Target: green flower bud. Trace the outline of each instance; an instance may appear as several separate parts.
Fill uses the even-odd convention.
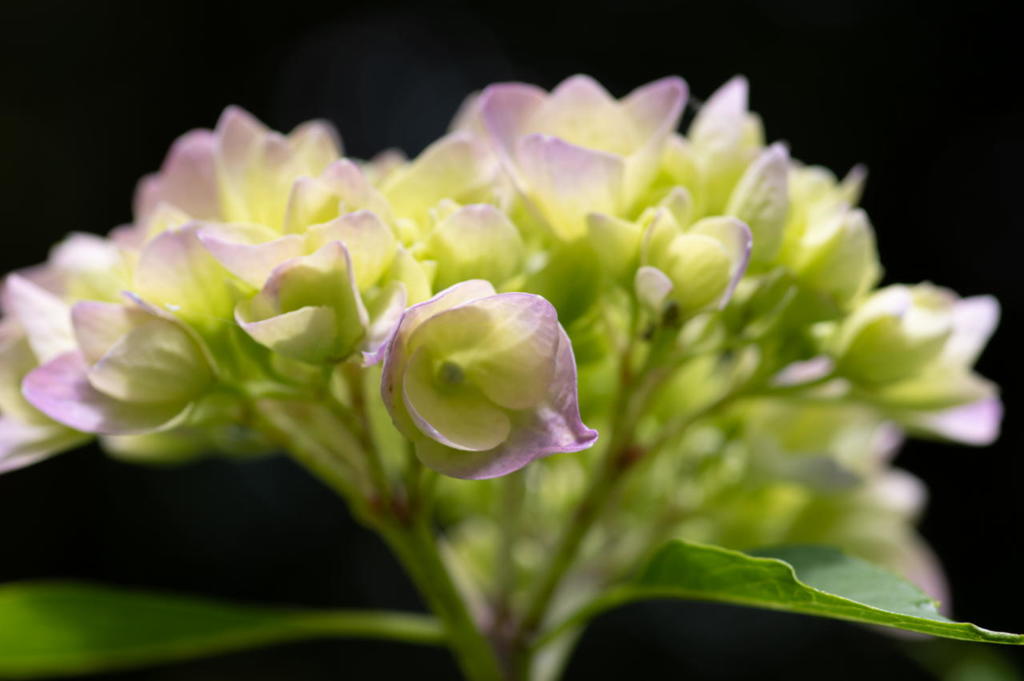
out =
[[[838,372],[856,382],[868,385],[878,385],[900,381],[919,373],[940,356],[953,331],[953,313],[955,298],[947,291],[925,284],[913,287],[894,285],[881,290],[871,296],[841,324],[835,342]]]
[[[669,209],[659,208],[647,229],[642,250],[643,267],[638,272],[635,284],[639,298],[649,306],[658,306],[663,302],[674,306],[679,317],[685,319],[707,309],[724,306],[728,301],[736,284],[745,270],[750,248],[749,230],[741,221],[728,217],[704,218],[682,232]]]
[[[789,265],[802,285],[828,297],[840,310],[864,294],[877,283],[881,275],[873,229],[864,211],[857,209],[836,214],[809,225],[798,245],[789,252]]]

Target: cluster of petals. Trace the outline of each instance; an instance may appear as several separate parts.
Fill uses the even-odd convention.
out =
[[[1001,414],[996,389],[971,369],[996,322],[998,307],[990,297],[962,299],[931,286],[876,288],[881,275],[872,226],[857,205],[865,174],[857,167],[843,180],[791,159],[785,143],[765,144],[761,120],[748,110],[746,80],[733,78],[699,106],[685,136],[677,131],[687,104],[687,85],[677,77],[663,78],[616,99],[589,76],[572,76],[550,92],[522,83],[495,84],[468,98],[447,134],[410,161],[390,152],[366,162],[346,158],[330,125],[311,121],[282,136],[234,106],[226,110],[213,130],[191,131],[176,141],[159,171],[139,182],[132,224],[116,228],[106,238],[76,233],[56,247],[47,263],[6,277],[0,331],[0,471],[33,463],[95,434],[113,437],[165,432],[233,415],[210,407],[217,399],[247,399],[272,385],[314,380],[344,362],[365,368],[382,363],[381,397],[397,429],[413,442],[423,463],[453,477],[482,478],[506,474],[550,453],[579,451],[593,444],[597,434],[581,421],[573,343],[611,317],[594,311],[629,296],[652,324],[671,326],[685,344],[690,329],[720,327],[750,338],[790,324],[821,357],[797,357],[775,380],[793,384],[831,376],[830,390],[841,390],[907,430],[979,444],[995,438]]]

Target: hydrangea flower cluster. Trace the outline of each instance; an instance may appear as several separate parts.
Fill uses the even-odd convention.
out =
[[[573,76],[549,92],[527,84],[498,84],[468,98],[447,134],[411,161],[392,151],[366,162],[345,157],[332,127],[316,121],[279,135],[237,107],[227,109],[213,130],[195,130],[175,141],[159,172],[143,179],[136,192],[133,222],[102,237],[76,232],[55,247],[47,262],[6,277],[0,331],[0,472],[27,466],[98,436],[111,455],[140,462],[180,460],[212,452],[248,457],[283,447],[341,491],[368,518],[383,504],[408,515],[431,497],[447,529],[447,555],[478,621],[523,632],[624,575],[659,541],[677,536],[738,548],[790,541],[823,541],[888,565],[939,596],[942,575],[912,526],[926,496],[918,480],[890,465],[901,438],[908,434],[984,445],[996,438],[1001,412],[997,389],[971,369],[998,320],[998,304],[989,296],[966,298],[929,283],[884,286],[872,226],[858,203],[866,173],[859,166],[842,178],[792,159],[785,143],[766,144],[760,119],[748,110],[746,80],[735,77],[698,106],[685,134],[677,133],[689,96],[681,78],[663,78],[616,100],[589,76]]]

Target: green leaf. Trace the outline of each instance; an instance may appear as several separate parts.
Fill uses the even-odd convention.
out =
[[[888,571],[828,547],[800,546],[776,548],[749,555],[733,550],[676,540],[663,547],[655,556],[632,590],[634,597],[672,597],[723,602],[847,620],[890,627],[952,639],[1024,645],[1024,635],[991,631],[972,624],[952,621],[939,614],[936,603],[916,586]]]
[[[236,605],[212,600],[70,582],[23,582],[0,586],[0,678],[36,678],[92,672],[194,658],[301,639],[343,636],[396,639],[419,644],[441,644],[443,631],[433,618],[421,615],[365,611],[323,611]]]

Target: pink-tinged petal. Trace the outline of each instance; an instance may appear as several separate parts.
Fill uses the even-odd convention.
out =
[[[226,240],[208,231],[199,231],[198,238],[218,262],[234,275],[254,288],[262,287],[274,269],[285,261],[305,253],[305,238],[293,233],[266,243],[251,244]]]
[[[491,282],[483,280],[469,280],[454,285],[434,295],[431,299],[412,306],[405,311],[400,326],[400,338],[396,338],[396,342],[406,342],[411,334],[418,326],[431,317],[443,311],[468,302],[497,294]]]
[[[112,229],[107,236],[111,243],[123,250],[133,254],[141,249],[145,242],[147,235],[146,223],[140,221],[140,223],[120,225]]]
[[[830,374],[834,369],[834,361],[829,357],[822,355],[807,360],[794,362],[786,366],[773,377],[772,385],[783,387],[797,385],[818,380]]]
[[[71,272],[98,271],[111,272],[120,267],[123,261],[119,248],[111,240],[89,233],[73,232],[57,244],[50,252],[49,261],[57,272]]]
[[[546,405],[531,417],[529,427],[517,427],[516,435],[505,446],[510,449],[519,447],[533,451],[536,457],[557,453],[566,453],[580,451],[593,445],[598,436],[597,430],[586,427],[582,422],[579,410],[577,384],[577,369],[571,342],[564,329],[559,328],[559,343],[555,361],[555,370]]]
[[[686,83],[679,78],[669,77],[637,89],[623,100],[624,111],[635,131],[636,142],[625,159],[624,200],[630,205],[643,195],[658,172],[668,135],[677,127],[687,96]]]
[[[418,455],[425,465],[446,475],[467,479],[484,479],[502,476],[520,469],[536,459],[556,453],[570,453],[589,448],[597,441],[598,432],[583,425],[579,412],[577,392],[576,366],[569,337],[560,328],[560,342],[556,362],[556,370],[547,401],[542,408],[519,413],[507,440],[495,449],[477,453],[460,452],[431,441],[418,441],[416,446]]]
[[[75,347],[71,326],[70,312],[67,304],[54,294],[19,274],[10,274],[6,279],[3,290],[3,307],[6,312],[17,318],[23,328],[31,348],[40,362],[44,362]]]
[[[911,473],[901,469],[891,469],[882,475],[874,479],[866,491],[870,498],[872,505],[879,506],[890,512],[905,517],[913,517],[919,514],[925,507],[928,495],[928,490],[922,481]]]
[[[5,416],[0,416],[0,475],[9,472],[32,465],[80,444],[89,437],[53,422],[42,424],[25,424]]]
[[[138,221],[150,215],[160,202],[169,203],[197,219],[218,219],[221,215],[214,157],[217,145],[215,135],[210,130],[194,130],[180,137],[172,146],[159,172],[143,178],[136,192],[134,214]]]
[[[480,96],[479,109],[483,124],[495,145],[501,153],[509,155],[514,153],[516,140],[523,135],[534,131],[529,128],[531,119],[545,102],[546,94],[541,88],[523,83],[504,83],[488,86]]]
[[[543,135],[529,135],[520,142],[518,153],[519,167],[529,195],[540,207],[554,233],[565,240],[573,240],[586,232],[585,215],[594,212],[617,215],[622,207],[624,169],[622,159],[614,155],[578,147],[556,138]]]
[[[125,434],[149,432],[170,426],[188,412],[188,405],[183,409],[181,403],[143,404],[116,400],[96,390],[87,378],[88,366],[79,352],[68,352],[57,357],[29,373],[22,383],[23,394],[30,403],[52,419],[82,432],[105,434]]]
[[[992,444],[999,436],[1003,413],[1002,401],[995,397],[989,397],[968,404],[932,412],[915,412],[903,420],[909,425],[926,432],[952,441],[975,446],[986,446]]]
[[[742,135],[743,124],[748,110],[748,82],[743,76],[736,76],[715,91],[699,109],[689,128],[688,135],[691,142],[702,147],[714,148],[729,147],[735,144]]]
[[[944,358],[960,366],[970,367],[975,363],[999,322],[1000,308],[998,301],[993,296],[983,295],[958,300],[953,307],[953,332],[944,349]]]
[[[667,134],[677,127],[687,100],[688,90],[685,81],[678,77],[666,77],[638,88],[628,95],[622,102],[624,109],[633,121],[641,137],[645,139]]]

